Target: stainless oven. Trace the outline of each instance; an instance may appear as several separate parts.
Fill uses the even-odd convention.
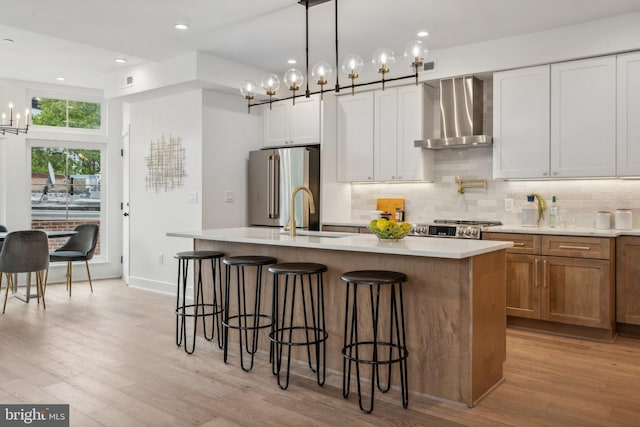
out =
[[[435,219],[432,223],[424,224],[414,224],[413,229],[410,235],[414,236],[429,237],[439,237],[465,239],[476,239],[478,240],[482,238],[482,231],[492,226],[503,225],[498,221],[468,220],[453,220]]]

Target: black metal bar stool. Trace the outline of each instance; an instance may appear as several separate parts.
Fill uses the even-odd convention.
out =
[[[272,315],[263,313],[261,303],[262,273],[263,267],[278,262],[275,258],[264,256],[235,256],[224,258],[226,277],[225,306],[223,323],[224,335],[224,362],[227,363],[229,329],[238,329],[241,368],[247,372],[253,368],[254,356],[258,348],[258,333],[260,329],[272,327]],[[254,294],[252,298],[247,298],[245,271],[248,267],[255,269],[256,275]],[[236,314],[231,314],[230,303],[232,267],[235,267],[237,303]],[[250,364],[246,368],[244,362],[244,351],[250,356]],[[248,311],[247,306],[253,303],[253,311]],[[248,337],[251,330],[251,338]]]
[[[350,393],[351,365],[355,362],[359,405],[362,412],[369,413],[373,411],[375,387],[385,394],[391,387],[392,365],[399,364],[400,381],[403,407],[407,408],[408,402],[407,361],[408,353],[406,345],[402,283],[408,280],[406,274],[390,271],[371,270],[369,271],[354,271],[345,273],[340,277],[347,285],[346,291],[343,357],[343,395],[346,399]],[[371,386],[369,407],[365,409],[362,399],[360,364],[371,365]],[[381,296],[389,299],[389,318],[381,320],[379,316]],[[368,293],[372,330],[363,330],[363,324],[367,317],[366,308],[366,299]],[[387,365],[386,386],[381,380],[380,365]],[[365,298],[364,305],[359,313],[358,295]],[[379,326],[383,322],[389,326],[387,333]],[[360,285],[367,287],[368,289],[357,290]],[[388,288],[389,292],[381,288]]]
[[[220,321],[218,314],[222,315],[223,309],[222,302],[223,298],[220,260],[225,254],[217,251],[197,250],[176,253],[175,257],[179,262],[176,308],[176,345],[181,346],[184,340],[184,349],[186,353],[191,354],[195,351],[198,317],[203,317],[203,336],[210,342],[214,336],[214,327],[217,331],[218,339],[218,346],[222,349],[222,339]],[[211,264],[212,284],[212,297],[205,304],[202,280],[203,260],[210,260]],[[187,303],[186,295],[187,291],[188,266],[191,259],[194,263],[194,275],[197,271],[197,279],[194,286],[193,303]],[[193,339],[190,347],[186,338],[187,325],[187,318],[193,318]],[[211,317],[212,321],[210,334],[207,333],[206,317]],[[218,283],[218,289],[215,288]],[[195,267],[197,262],[197,270]]]
[[[321,264],[313,263],[284,263],[271,266],[267,270],[274,274],[273,301],[273,325],[269,338],[273,344],[274,356],[272,363],[273,374],[277,376],[278,384],[282,390],[288,388],[292,346],[306,346],[309,367],[317,376],[317,383],[322,386],[325,382],[326,350],[325,342],[328,337],[325,324],[324,305],[323,273],[327,271],[327,267]],[[283,385],[281,376],[283,349],[287,346],[286,378]],[[284,283],[281,289],[280,276],[284,276]],[[314,349],[314,358],[311,354],[312,345]],[[298,291],[301,299],[296,300]]]

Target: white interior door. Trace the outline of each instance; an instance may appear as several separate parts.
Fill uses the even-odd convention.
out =
[[[129,285],[129,263],[130,259],[129,228],[129,205],[130,189],[129,185],[130,179],[129,154],[130,132],[130,126],[123,129],[125,131],[122,137],[122,166],[123,176],[122,207],[121,211],[123,223],[122,226],[123,233],[122,240],[122,279]]]

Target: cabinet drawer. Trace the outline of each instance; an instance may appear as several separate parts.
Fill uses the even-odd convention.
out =
[[[557,236],[542,236],[542,254],[545,255],[569,257],[597,259],[611,259],[612,239],[608,238],[575,237],[573,236]]]
[[[540,236],[531,234],[501,233],[488,233],[486,232],[482,234],[483,240],[513,241],[514,245],[513,247],[507,249],[507,253],[532,254],[540,254]]]

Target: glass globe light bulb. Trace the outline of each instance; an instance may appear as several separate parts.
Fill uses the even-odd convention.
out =
[[[382,89],[384,92],[385,86],[385,74],[390,71],[390,65],[395,64],[395,57],[394,52],[389,49],[385,48],[380,48],[375,51],[372,57],[372,64],[377,71],[382,74]]]
[[[413,67],[415,62],[421,64],[424,59],[424,55],[426,51],[423,44],[421,40],[416,40],[409,42],[406,46],[404,50],[404,57]]]
[[[384,74],[385,73],[389,72],[389,67],[395,63],[395,56],[393,51],[389,49],[385,48],[381,48],[376,50],[373,54],[372,59],[372,63],[375,69]]]
[[[258,87],[255,81],[249,80],[245,80],[242,85],[240,89],[240,91],[244,98],[248,99],[252,99],[255,95],[257,93]]]
[[[355,54],[351,54],[346,57],[343,61],[341,67],[342,72],[348,77],[351,78],[351,75],[354,74],[356,79],[363,67],[364,63],[363,59],[359,56]]]
[[[289,88],[289,89],[294,91],[299,89],[301,85],[302,85],[304,81],[304,77],[301,71],[295,68],[290,68],[292,69],[287,70],[284,76],[284,82]]]
[[[319,62],[313,66],[312,71],[312,76],[316,83],[323,85],[327,83],[332,77],[333,73],[333,68],[328,63],[324,62]]]
[[[278,76],[274,74],[266,74],[262,79],[260,85],[264,89],[266,94],[271,96],[275,94],[278,90],[280,86],[280,81]]]

